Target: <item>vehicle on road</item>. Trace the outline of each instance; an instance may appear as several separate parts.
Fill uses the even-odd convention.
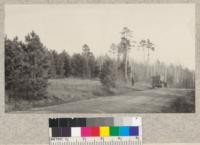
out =
[[[167,82],[166,82],[162,80],[161,79],[160,75],[156,75],[158,76],[153,76],[152,79],[152,88],[156,88],[157,87],[158,88],[167,87]]]

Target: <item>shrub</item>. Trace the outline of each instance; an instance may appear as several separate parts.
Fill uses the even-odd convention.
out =
[[[112,60],[108,58],[107,61],[106,59],[102,67],[102,69],[100,75],[100,80],[103,86],[107,88],[108,89],[117,87],[116,86],[116,69],[114,64]]]

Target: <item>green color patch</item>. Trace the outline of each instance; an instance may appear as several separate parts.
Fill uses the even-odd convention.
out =
[[[110,136],[119,136],[119,127],[113,127],[115,126],[111,127],[110,128]]]

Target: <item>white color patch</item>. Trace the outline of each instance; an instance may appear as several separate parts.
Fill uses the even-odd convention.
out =
[[[49,128],[49,137],[52,137],[52,128]]]
[[[123,117],[123,125],[128,126],[134,126],[131,124],[133,124],[132,120],[133,122],[133,118],[131,117]]]
[[[132,126],[142,126],[142,118],[140,117],[133,117],[132,120]]]
[[[74,137],[81,137],[81,128],[79,127],[72,127],[71,130],[71,136]]]

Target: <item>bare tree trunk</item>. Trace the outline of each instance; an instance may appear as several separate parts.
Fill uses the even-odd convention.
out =
[[[120,53],[118,51],[117,58],[117,67],[119,67],[120,63]]]
[[[147,55],[146,68],[147,66],[146,70],[146,74],[147,80],[149,80],[150,74],[149,62],[150,60],[150,51],[148,47],[147,50]]]
[[[124,76],[126,83],[128,80],[127,70],[128,68],[128,59],[127,52],[127,48],[124,49],[126,49],[124,55]]]
[[[143,58],[145,64],[145,49],[143,47]]]
[[[99,67],[101,73],[102,70],[103,60],[100,58],[100,60],[99,64],[100,62]]]
[[[149,48],[147,48],[148,50],[147,59],[148,63],[150,59],[150,55]]]

